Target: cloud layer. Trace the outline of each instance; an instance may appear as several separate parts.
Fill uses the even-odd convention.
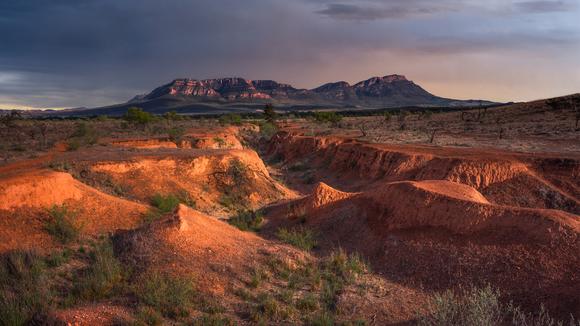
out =
[[[580,52],[580,33],[579,10],[572,1],[508,1],[442,0],[437,2],[422,0],[362,0],[352,1],[302,0],[166,0],[162,2],[151,0],[3,0],[0,6],[0,106],[67,107],[105,105],[123,101],[177,77],[206,78],[228,76],[241,76],[252,79],[270,78],[304,87],[313,87],[321,83],[334,80],[356,81],[371,76],[392,73],[404,74],[438,95],[459,98],[487,98],[497,100],[523,100],[557,95],[580,90],[580,69],[576,62]]]

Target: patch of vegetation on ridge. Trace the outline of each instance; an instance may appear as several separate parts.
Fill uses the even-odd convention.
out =
[[[259,231],[264,220],[262,212],[258,211],[247,210],[239,212],[235,217],[229,219],[228,223],[234,226],[243,231]]]
[[[78,238],[81,230],[81,227],[76,220],[77,213],[69,210],[70,209],[64,204],[60,206],[54,204],[48,211],[48,219],[45,224],[45,230],[55,239],[64,244],[70,243]]]
[[[317,242],[315,232],[303,226],[298,226],[291,229],[283,228],[278,229],[276,234],[278,238],[284,242],[306,251],[310,251],[317,246]]]
[[[317,261],[301,261],[291,267],[286,261],[271,255],[266,264],[266,269],[255,267],[251,269],[250,280],[246,283],[247,289],[236,289],[234,293],[249,304],[249,314],[252,321],[257,323],[268,324],[286,323],[295,324],[299,321],[309,325],[333,325],[336,320],[338,298],[345,288],[360,283],[360,276],[369,272],[369,267],[358,254],[347,254],[343,249],[338,249],[330,255]],[[364,325],[365,321],[359,320],[346,321],[345,325]],[[259,291],[254,296],[253,291]]]

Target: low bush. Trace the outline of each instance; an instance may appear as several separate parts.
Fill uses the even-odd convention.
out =
[[[219,137],[214,137],[213,139],[216,144],[217,142],[218,148],[225,148],[227,144],[226,145],[226,141],[223,138]]]
[[[46,264],[50,267],[58,267],[69,262],[72,257],[73,253],[71,249],[65,248],[64,250],[60,251],[55,251],[48,255],[45,259]]]
[[[45,224],[45,230],[57,240],[63,244],[69,243],[77,239],[80,233],[81,227],[75,221],[76,217],[76,213],[69,210],[67,206],[63,205],[62,206],[54,205],[48,210],[49,217]]]
[[[336,112],[324,111],[318,111],[313,113],[314,120],[320,123],[328,122],[333,124],[337,124],[342,120],[342,116]]]
[[[180,201],[178,197],[174,195],[170,194],[166,195],[159,194],[155,194],[151,199],[151,204],[155,207],[162,213],[169,213],[173,211],[179,205]]]
[[[98,139],[98,132],[92,127],[84,122],[76,124],[76,128],[72,135],[67,144],[69,151],[73,151],[78,150],[81,146],[86,145],[93,145],[97,143]]]
[[[260,136],[262,138],[268,141],[278,132],[278,129],[276,125],[270,122],[263,122],[259,124]]]
[[[234,226],[243,231],[259,231],[263,222],[263,214],[259,211],[255,211],[247,210],[240,213],[234,217],[228,220],[229,224]]]
[[[229,114],[221,115],[218,120],[221,125],[229,125],[227,124],[236,125],[241,125],[242,123],[242,117],[238,114],[231,113]]]
[[[272,321],[282,321],[286,319],[290,316],[289,308],[279,303],[271,294],[263,293],[257,296],[258,301],[253,310],[251,314],[252,320],[258,323],[266,323]]]
[[[296,302],[296,307],[301,310],[304,311],[314,311],[318,309],[318,301],[316,297],[316,296],[311,293],[306,293],[305,295]]]
[[[316,237],[314,232],[302,226],[291,229],[281,228],[277,230],[277,237],[284,242],[285,242],[303,250],[308,251],[312,250],[317,244]]]
[[[123,288],[127,273],[123,269],[121,264],[114,255],[112,244],[108,239],[104,241],[96,244],[93,250],[89,255],[89,266],[81,272],[74,281],[74,287],[72,293],[75,299],[91,301],[108,298],[120,292]]]
[[[143,109],[136,107],[130,107],[124,117],[125,120],[129,122],[144,125],[148,124],[154,121],[154,117],[151,113],[143,111]]]
[[[152,308],[160,312],[163,316],[175,319],[188,316],[195,302],[196,292],[192,280],[182,277],[173,276],[156,272],[153,272],[142,275],[135,284],[134,289],[134,293],[139,302]]]
[[[168,130],[167,131],[168,137],[170,141],[176,143],[174,144],[178,144],[182,139],[185,133],[185,129],[177,127],[175,127]]]

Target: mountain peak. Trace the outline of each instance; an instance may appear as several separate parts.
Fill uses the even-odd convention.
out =
[[[178,78],[167,84],[157,88],[143,98],[143,101],[169,96],[177,96],[183,99],[201,102],[205,100],[224,102],[245,102],[254,103],[265,102],[283,105],[349,107],[355,106],[368,107],[391,107],[417,105],[436,106],[462,102],[438,97],[428,92],[402,75],[392,74],[381,77],[373,77],[352,85],[345,81],[331,82],[313,89],[298,89],[288,84],[279,83],[273,80],[252,80],[239,77],[220,78],[199,80],[188,78]],[[136,102],[142,98],[135,98]]]

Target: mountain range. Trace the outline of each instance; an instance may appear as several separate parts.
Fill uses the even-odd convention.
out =
[[[328,83],[312,89],[304,89],[296,88],[291,85],[270,80],[250,80],[237,77],[199,80],[186,78],[176,79],[155,89],[147,94],[137,96],[125,103],[106,107],[87,109],[77,109],[62,111],[57,115],[119,115],[124,113],[129,106],[137,106],[153,113],[161,113],[173,110],[186,114],[200,114],[234,112],[254,112],[262,108],[267,103],[273,104],[277,109],[289,111],[295,110],[326,109],[348,110],[382,108],[393,108],[410,106],[433,107],[464,107],[497,104],[493,102],[478,100],[458,100],[440,97],[430,93],[404,76],[395,74],[381,77],[373,77],[352,85],[344,81]]]

